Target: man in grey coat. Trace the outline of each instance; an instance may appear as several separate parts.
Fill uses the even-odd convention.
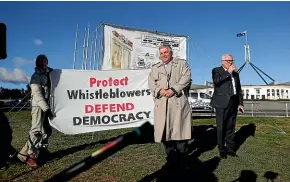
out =
[[[48,144],[48,140],[51,135],[52,131],[51,127],[49,123],[48,119],[53,117],[49,104],[50,90],[50,79],[49,74],[53,69],[48,67],[48,58],[44,55],[39,55],[36,59],[36,64],[35,71],[31,78],[30,82],[31,92],[31,99],[32,109],[31,113],[32,119],[31,123],[32,125],[29,133],[29,137],[23,148],[22,148],[17,157],[23,162],[27,163],[31,167],[38,167],[37,160],[41,148],[47,148]]]
[[[189,67],[185,60],[177,59],[172,57],[172,49],[168,46],[162,46],[159,48],[160,58],[160,62],[153,65],[148,78],[148,84],[153,96],[155,105],[154,110],[154,134],[155,142],[161,142],[164,144],[167,155],[167,160],[174,159],[177,157],[185,156],[187,141],[191,139],[191,127],[192,123],[191,109],[188,100],[188,92],[191,85],[191,72]]]

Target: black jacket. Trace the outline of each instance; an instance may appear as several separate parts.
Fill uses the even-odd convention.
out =
[[[222,108],[226,108],[229,102],[231,96],[234,94],[231,76],[231,74],[228,72],[221,66],[222,67],[217,67],[212,70],[212,78],[214,86],[214,91],[212,99],[210,105],[213,107]],[[232,75],[234,78],[236,87],[236,93],[238,96],[238,100],[237,98],[238,105],[242,105],[243,107],[243,94],[241,89],[241,85],[239,75],[237,72],[233,72]]]

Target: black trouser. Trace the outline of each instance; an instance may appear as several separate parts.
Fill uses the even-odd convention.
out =
[[[172,152],[185,153],[187,148],[187,141],[182,140],[180,141],[167,141],[163,142],[167,156],[169,156]]]
[[[179,141],[164,141],[163,144],[164,145],[167,156],[166,158],[167,162],[166,165],[172,167],[183,166],[187,165],[188,160],[187,149],[187,140],[183,140]]]
[[[216,114],[217,134],[217,142],[220,152],[226,152],[226,148],[229,151],[234,151],[235,144],[234,140],[235,132],[236,120],[238,105],[238,97],[236,96],[232,96],[229,101],[228,107],[224,108],[216,108]]]
[[[15,149],[11,146],[12,138],[12,130],[9,123],[8,119],[3,112],[0,111],[0,141],[1,145],[0,154],[0,166],[1,168],[4,164],[5,165],[9,158],[9,154],[12,154],[12,149]]]
[[[188,140],[172,140],[166,141],[166,124],[165,124],[162,138],[162,142],[164,146],[166,154],[167,154],[167,158],[166,158],[168,162],[171,161],[176,161],[174,160],[181,157],[179,156],[184,156],[186,155],[187,147]]]

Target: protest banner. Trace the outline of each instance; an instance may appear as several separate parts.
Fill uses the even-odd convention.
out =
[[[51,107],[55,117],[50,122],[53,127],[65,134],[77,134],[97,131],[117,129],[125,128],[138,127],[147,121],[153,124],[154,104],[152,96],[148,87],[148,75],[150,70],[146,69],[142,70],[129,70],[107,71],[83,70],[72,70],[56,69],[51,74],[52,89],[51,90]]]

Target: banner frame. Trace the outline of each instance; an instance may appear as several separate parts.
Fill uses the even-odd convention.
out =
[[[103,25],[103,29],[104,31],[104,26],[110,26],[116,28],[128,30],[134,31],[138,31],[152,33],[165,36],[169,36],[184,37],[189,39],[191,37],[184,35],[179,34],[175,34],[164,32],[156,31],[144,29],[129,27],[121,25],[118,25],[106,23],[102,22],[101,25]]]

